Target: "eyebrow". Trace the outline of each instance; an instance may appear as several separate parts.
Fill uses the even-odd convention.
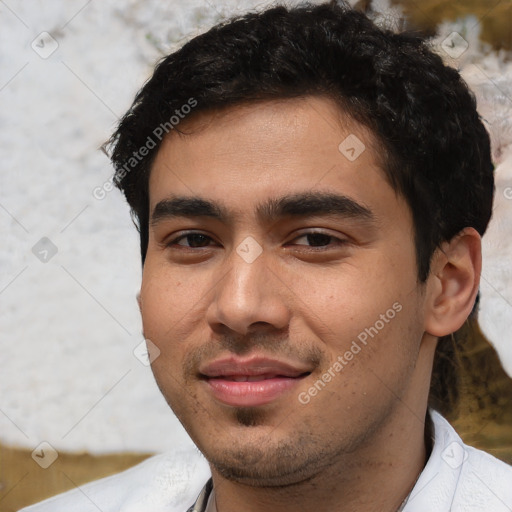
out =
[[[260,219],[270,222],[286,217],[300,217],[333,215],[338,217],[358,219],[373,225],[376,221],[374,213],[367,207],[346,196],[332,193],[312,192],[306,192],[269,199],[256,207],[256,214]],[[236,214],[231,213],[223,204],[217,203],[198,197],[180,196],[167,198],[157,203],[154,208],[151,217],[150,223],[153,227],[161,221],[179,217],[208,217],[226,223],[235,218]]]

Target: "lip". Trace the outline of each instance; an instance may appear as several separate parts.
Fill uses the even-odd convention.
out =
[[[295,387],[310,373],[311,369],[303,365],[285,361],[261,357],[246,358],[228,357],[208,364],[200,369],[201,378],[205,381],[210,391],[216,399],[225,404],[236,407],[253,407],[265,405],[277,399]]]

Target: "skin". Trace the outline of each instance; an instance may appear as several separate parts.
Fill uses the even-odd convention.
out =
[[[159,202],[178,196],[208,200],[223,207],[229,215],[226,219],[187,215],[163,216],[150,223],[150,235],[139,300],[145,336],[162,351],[151,365],[159,387],[183,425],[211,465],[218,512],[282,510],[395,511],[411,489],[429,454],[424,439],[429,383],[437,337],[455,331],[468,316],[476,294],[480,269],[480,236],[470,227],[436,251],[427,283],[418,283],[411,214],[405,200],[386,182],[377,142],[366,128],[347,117],[328,98],[313,97],[268,101],[198,114],[179,125],[184,134],[173,132],[162,144],[152,168],[149,185],[151,213]],[[270,403],[256,407],[233,407],[216,400],[198,369],[213,360],[233,354],[241,356],[261,355],[286,360],[308,368],[311,373]],[[256,208],[267,200],[304,193],[328,193],[346,196],[372,212],[372,222],[359,217],[323,214],[262,218]],[[402,307],[346,365],[305,404],[298,401],[350,348],[353,341],[397,303]],[[358,158],[350,162],[337,147],[349,134],[355,134],[367,147]],[[249,235],[258,242],[263,252],[250,264],[236,250]],[[317,231],[329,236],[304,236]],[[189,232],[206,236],[182,237]]]

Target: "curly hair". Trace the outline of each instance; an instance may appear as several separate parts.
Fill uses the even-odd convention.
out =
[[[379,145],[385,176],[395,191],[403,196],[412,212],[419,283],[425,282],[429,274],[431,257],[440,244],[451,239],[464,228],[472,226],[483,236],[490,219],[494,192],[494,180],[489,137],[478,115],[474,97],[457,71],[446,65],[423,38],[413,33],[396,33],[379,27],[364,14],[341,2],[332,1],[319,5],[303,4],[293,7],[279,6],[233,18],[192,39],[178,50],[159,61],[152,76],[137,94],[133,103],[109,141],[116,183],[125,195],[140,234],[142,263],[147,252],[149,210],[148,181],[152,163],[166,133],[176,128],[184,113],[192,110],[190,117],[198,112],[216,108],[228,108],[245,102],[290,98],[309,95],[323,95],[333,99],[341,111],[371,130]],[[436,386],[443,391],[443,383]]]

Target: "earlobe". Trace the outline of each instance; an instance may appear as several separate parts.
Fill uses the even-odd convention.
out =
[[[463,324],[471,312],[478,290],[481,268],[481,237],[474,228],[466,228],[457,235],[437,249],[432,260],[431,272],[427,280],[427,296],[425,322],[425,331],[432,335],[439,337],[448,335],[458,330]]]

